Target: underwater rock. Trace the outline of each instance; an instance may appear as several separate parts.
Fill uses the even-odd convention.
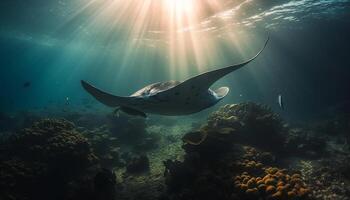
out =
[[[127,172],[132,174],[139,173],[147,172],[149,170],[150,166],[149,160],[147,156],[145,155],[140,155],[133,157],[129,163],[127,164],[126,169]]]

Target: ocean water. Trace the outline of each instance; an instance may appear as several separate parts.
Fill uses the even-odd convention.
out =
[[[213,3],[201,3],[196,1],[188,3],[179,3],[175,9],[173,3],[152,1],[123,3],[116,1],[54,1],[44,2],[37,0],[28,2],[6,1],[1,2],[1,109],[8,112],[47,107],[54,105],[64,105],[67,96],[73,105],[81,105],[83,99],[91,99],[81,88],[79,81],[84,79],[104,89],[119,95],[128,95],[150,83],[171,80],[184,80],[199,73],[238,63],[255,55],[270,34],[271,39],[267,47],[258,59],[244,68],[227,76],[218,82],[217,86],[226,85],[231,88],[230,94],[225,98],[225,102],[230,103],[253,101],[265,103],[278,110],[277,95],[282,93],[286,106],[285,117],[295,119],[315,117],[330,107],[348,101],[349,81],[349,62],[347,58],[349,38],[349,2],[344,0],[330,1],[273,1],[266,3],[251,1],[225,1]],[[31,82],[30,88],[22,87],[25,82]],[[194,11],[187,11],[193,7]]]
[[[242,68],[221,78],[211,88],[215,89],[224,86],[230,87],[230,91],[224,99],[214,106],[189,116],[177,116],[173,117],[149,114],[144,126],[151,132],[164,132],[173,133],[172,140],[180,142],[183,134],[202,125],[210,114],[227,104],[251,102],[268,106],[288,124],[299,124],[308,125],[343,114],[348,121],[350,102],[350,62],[349,58],[350,34],[350,0],[273,0],[269,1],[247,0],[91,0],[1,0],[0,5],[0,119],[1,131],[12,132],[30,126],[30,122],[45,117],[70,119],[79,125],[89,127],[89,122],[103,124],[104,117],[112,115],[114,109],[103,105],[86,92],[79,81],[84,80],[112,94],[120,96],[128,96],[149,84],[173,80],[182,81],[202,73],[246,61],[255,55],[263,46],[269,36],[269,42],[261,54],[253,61]],[[74,114],[87,119],[80,125]],[[279,106],[278,95],[282,96],[284,109]],[[174,153],[169,153],[161,159],[174,158]],[[345,122],[345,127],[349,128],[349,122]]]

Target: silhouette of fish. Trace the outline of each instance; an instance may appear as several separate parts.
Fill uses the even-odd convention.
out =
[[[27,88],[31,86],[32,83],[29,81],[25,81],[27,82],[24,82],[22,86],[23,88]]]
[[[280,93],[278,96],[278,102],[279,106],[283,111],[284,109],[284,103],[282,97],[282,96]]]

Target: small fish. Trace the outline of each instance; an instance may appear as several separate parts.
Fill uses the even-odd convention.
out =
[[[281,109],[284,110],[284,105],[283,101],[282,96],[280,93],[278,96],[278,103]]]
[[[119,107],[115,109],[113,113],[113,117],[119,118],[120,114],[120,108]]]
[[[31,86],[31,82],[29,81],[25,81],[27,82],[24,82],[22,86],[23,88],[27,88]]]
[[[66,97],[65,101],[65,105],[69,105],[70,104],[70,100],[69,97]]]

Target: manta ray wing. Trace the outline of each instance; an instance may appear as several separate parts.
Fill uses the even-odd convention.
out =
[[[169,94],[167,93],[177,94],[186,92],[187,94],[189,93],[193,93],[207,91],[211,85],[212,85],[221,78],[226,75],[236,70],[237,70],[246,65],[252,61],[259,56],[259,55],[265,48],[269,40],[269,37],[268,37],[263,47],[255,56],[248,60],[242,63],[230,66],[215,70],[207,72],[204,73],[193,77],[186,80],[176,86],[165,91],[160,93],[159,95],[164,96],[169,96]]]
[[[102,103],[108,106],[113,107],[123,106],[130,107],[134,107],[140,105],[141,105],[145,102],[144,101],[142,98],[134,97],[126,97],[116,96],[108,93],[101,90],[82,80],[81,83],[84,89],[96,99]]]

